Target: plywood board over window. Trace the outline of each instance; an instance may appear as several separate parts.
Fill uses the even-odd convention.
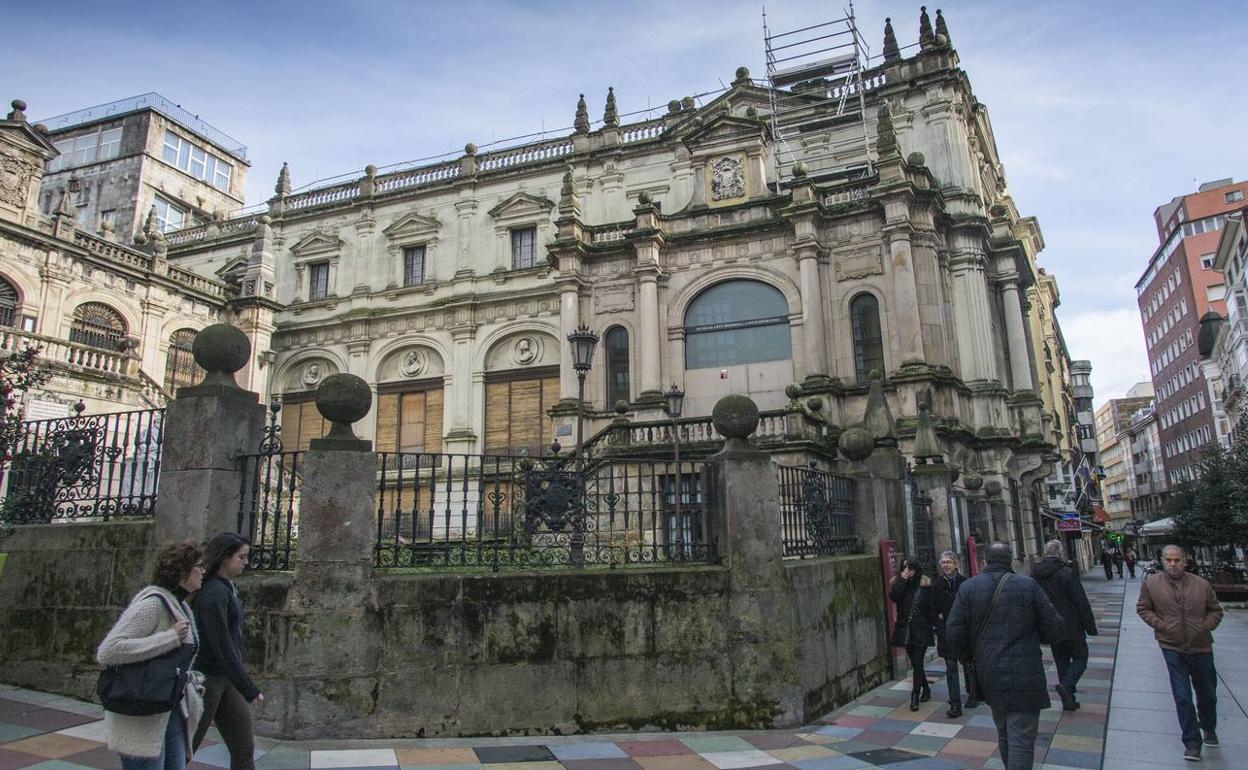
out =
[[[512,454],[525,451],[533,455],[545,454],[553,439],[553,427],[547,413],[557,402],[559,397],[559,372],[557,366],[486,373],[485,382],[486,392],[485,415],[485,449],[487,453]]]
[[[282,394],[281,425],[281,438],[284,451],[303,451],[308,449],[312,439],[323,437],[328,432],[330,425],[320,414],[313,399],[314,394],[310,392]]]
[[[378,388],[377,423],[375,446],[378,452],[424,453],[441,453],[442,444],[444,399],[441,378],[428,380],[381,384]]]

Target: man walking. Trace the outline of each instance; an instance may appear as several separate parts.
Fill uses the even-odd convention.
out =
[[[938,564],[940,573],[935,582],[934,601],[938,621],[937,632],[937,654],[945,660],[949,707],[946,714],[949,718],[961,717],[963,707],[959,679],[959,661],[949,648],[945,628],[949,614],[958,590],[967,579],[959,573],[959,564],[957,555],[951,551],[945,551],[940,556]],[[971,694],[968,690],[966,708],[975,708],[979,703],[969,698]]]
[[[1062,638],[1063,621],[1039,585],[1030,577],[1013,574],[1013,555],[1008,544],[997,542],[987,547],[985,572],[966,581],[959,589],[946,624],[948,643],[954,655],[964,661],[972,661],[983,698],[991,708],[998,735],[999,752],[1005,770],[1032,770],[1040,712],[1050,705],[1041,650],[1041,643],[1052,644]]]
[[[1074,711],[1080,706],[1075,698],[1076,686],[1087,667],[1089,652],[1085,635],[1094,636],[1098,633],[1091,607],[1085,591],[1073,568],[1065,559],[1065,552],[1061,541],[1053,540],[1045,544],[1044,558],[1033,567],[1031,575],[1039,584],[1063,620],[1062,638],[1051,646],[1060,682],[1055,687],[1065,711]]]
[[[1210,746],[1218,746],[1216,704],[1217,675],[1212,650],[1212,632],[1221,622],[1223,611],[1209,582],[1187,570],[1184,550],[1176,545],[1168,545],[1162,551],[1163,573],[1149,576],[1142,585],[1136,607],[1138,615],[1153,629],[1166,663],[1185,750],[1184,758],[1191,761],[1200,761],[1202,744]]]
[[[1113,580],[1113,558],[1110,549],[1108,545],[1103,545],[1101,552],[1100,559],[1107,580]]]

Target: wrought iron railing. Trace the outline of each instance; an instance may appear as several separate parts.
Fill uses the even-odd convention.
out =
[[[236,531],[251,542],[247,567],[258,570],[288,570],[294,567],[297,544],[304,452],[284,450],[280,436],[281,428],[277,418],[281,405],[274,404],[270,409],[269,419],[256,453],[240,455],[237,461],[240,472],[240,506],[237,514]]]
[[[777,466],[780,497],[780,522],[784,557],[798,557],[854,553],[860,550],[856,521],[854,481],[850,478],[809,467]]]
[[[702,463],[613,458],[584,462],[565,456],[540,458],[482,455],[380,453],[375,563],[380,567],[499,570],[513,568],[591,567],[711,562],[715,552],[707,520],[714,504],[708,466]]]
[[[73,417],[24,422],[22,433],[12,450],[0,514],[10,524],[48,523],[56,521],[151,517],[155,511],[163,435],[163,409],[92,415],[83,415],[80,401]]]

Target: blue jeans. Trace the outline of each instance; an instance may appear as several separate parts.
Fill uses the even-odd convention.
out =
[[[1089,656],[1089,651],[1086,638],[1062,640],[1050,646],[1055,663],[1060,683],[1073,695],[1076,691],[1076,685],[1086,670]]]
[[[123,770],[185,770],[186,762],[186,748],[185,725],[180,708],[175,708],[169,717],[161,754],[155,757],[136,757],[120,754]]]
[[[1033,770],[1035,749],[1039,723],[1039,711],[1021,712],[1009,712],[993,708],[992,715],[998,734],[998,746],[1001,760],[1006,770]]]
[[[955,658],[949,657],[944,659],[946,668],[946,676],[948,692],[948,702],[952,705],[961,703],[961,692],[959,674],[959,661]],[[963,675],[966,673],[965,663],[962,666]]]
[[[1181,730],[1184,745],[1201,742],[1200,729],[1215,731],[1217,723],[1216,706],[1217,675],[1212,653],[1184,653],[1167,649],[1161,649],[1169,672],[1170,684]],[[1195,703],[1193,703],[1193,688],[1195,692]]]

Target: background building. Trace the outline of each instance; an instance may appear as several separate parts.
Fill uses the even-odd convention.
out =
[[[1218,436],[1219,430],[1197,347],[1200,319],[1210,310],[1225,317],[1225,288],[1221,273],[1214,268],[1219,239],[1228,212],[1243,207],[1248,185],[1225,179],[1202,184],[1196,193],[1179,196],[1156,210],[1154,216],[1161,244],[1136,285],[1156,399],[1157,418],[1167,480],[1171,485],[1193,476],[1201,447]]]
[[[1103,506],[1109,520],[1107,524],[1114,529],[1122,529],[1125,522],[1131,521],[1132,506],[1131,501],[1132,490],[1136,483],[1132,462],[1132,442],[1129,430],[1133,416],[1138,412],[1152,407],[1154,396],[1152,383],[1142,382],[1132,387],[1124,397],[1107,401],[1096,412],[1097,440],[1103,472],[1102,489]]]
[[[1246,207],[1228,214],[1218,244],[1214,267],[1224,274],[1226,308],[1225,319],[1212,320],[1202,343],[1202,366],[1208,386],[1208,397],[1211,403],[1224,411],[1225,424],[1219,434],[1224,435],[1241,423],[1246,413],[1245,406],[1246,386],[1248,382],[1248,229],[1246,225]]]
[[[1162,506],[1169,490],[1162,463],[1161,446],[1154,404],[1150,403],[1131,415],[1126,433],[1129,444],[1128,456],[1132,478],[1128,490],[1131,520],[1148,522],[1161,518]]]

